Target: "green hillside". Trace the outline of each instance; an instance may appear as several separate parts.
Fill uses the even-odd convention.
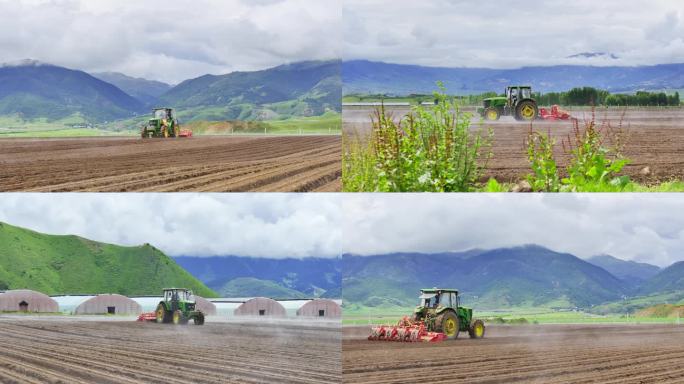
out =
[[[424,254],[406,253],[371,256],[344,255],[343,260],[343,298],[346,303],[369,307],[415,306],[419,288],[440,286],[458,288],[467,304],[490,309],[521,307],[567,308],[586,307],[620,299],[626,290],[624,284],[605,270],[569,254],[555,252],[542,247],[532,245],[483,251],[479,250],[457,253]]]
[[[274,298],[285,298],[292,299],[309,297],[298,291],[284,287],[276,282],[266,280],[262,280],[255,278],[244,277],[234,279],[225,284],[221,289],[219,293],[224,297],[243,297],[260,296]]]
[[[46,235],[0,222],[0,289],[32,289],[48,294],[76,294],[117,293],[125,295],[150,295],[159,294],[164,287],[177,286],[193,289],[200,296],[215,297],[216,293],[208,288],[159,250],[148,244],[135,247],[125,247],[93,241],[76,236],[66,236]]]
[[[643,294],[652,294],[661,292],[684,291],[684,262],[677,262],[662,270],[639,287],[639,292]]]
[[[309,61],[280,66],[266,70],[251,72],[236,72],[224,75],[207,75],[194,79],[184,81],[161,96],[160,101],[185,112],[185,121],[204,120],[210,121],[233,120],[275,120],[290,117],[320,116],[329,111],[341,112],[341,92],[340,61]]]

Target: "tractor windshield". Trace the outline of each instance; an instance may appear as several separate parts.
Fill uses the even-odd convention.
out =
[[[522,97],[526,99],[532,98],[531,97],[531,89],[529,88],[523,88],[522,90],[521,88]]]
[[[435,294],[424,294],[420,296],[420,301],[421,299],[420,305],[425,307],[430,308],[436,307],[439,303],[439,295]]]
[[[155,111],[154,115],[155,119],[163,119],[167,118],[167,115],[166,110],[161,109],[159,110],[155,110]]]

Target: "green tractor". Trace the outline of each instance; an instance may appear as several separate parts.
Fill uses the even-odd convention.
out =
[[[155,314],[157,324],[158,323],[186,324],[192,319],[195,325],[204,325],[204,316],[203,312],[196,309],[196,303],[192,291],[184,288],[168,288],[163,290],[163,299],[158,305]]]
[[[421,289],[420,304],[416,307],[412,316],[411,321],[416,322],[424,322],[428,332],[439,332],[444,333],[447,339],[456,339],[461,331],[468,332],[471,338],[484,338],[485,328],[483,321],[478,319],[473,319],[473,309],[460,306],[460,298],[457,290],[453,289],[432,288],[430,289]]]
[[[478,113],[486,120],[493,121],[497,120],[502,116],[514,116],[517,121],[531,121],[537,118],[539,113],[537,103],[532,97],[532,90],[530,86],[507,86],[505,96],[500,96],[483,99],[483,107],[478,108]]]
[[[172,108],[157,108],[153,110],[153,117],[141,129],[141,138],[160,137],[166,138],[173,137],[180,137],[181,133],[180,126]]]

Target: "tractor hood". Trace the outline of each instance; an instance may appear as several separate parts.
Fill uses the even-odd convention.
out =
[[[496,97],[491,97],[483,99],[483,101],[496,101],[494,100],[503,101],[507,101],[507,98],[505,97],[498,96]]]

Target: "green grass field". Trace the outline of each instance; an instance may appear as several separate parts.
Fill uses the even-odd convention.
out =
[[[43,119],[27,121],[12,117],[0,117],[0,138],[57,138],[80,137],[117,136],[138,136],[139,128],[148,117],[140,117],[103,124],[94,127],[90,126],[86,128],[73,128],[74,124],[87,124],[76,116],[56,121],[50,121]],[[294,117],[288,119],[232,123],[225,124],[232,126],[239,126],[239,129],[233,129],[222,132],[220,128],[222,122],[196,121],[186,124],[180,124],[193,129],[193,135],[249,134],[292,135],[330,134],[337,135],[341,133],[341,127],[342,123],[341,114],[333,112],[328,112],[323,115],[310,117]],[[215,126],[219,126],[217,130]]]
[[[556,311],[546,308],[529,308],[509,309],[497,311],[478,311],[475,307],[474,317],[484,319],[487,323],[514,324],[612,324],[621,323],[628,324],[651,323],[676,324],[684,323],[684,319],[651,317],[634,317],[630,315],[613,314],[601,315],[578,311]],[[358,307],[351,309],[344,307],[342,325],[394,324],[399,321],[403,316],[411,314],[413,308],[380,308]]]

